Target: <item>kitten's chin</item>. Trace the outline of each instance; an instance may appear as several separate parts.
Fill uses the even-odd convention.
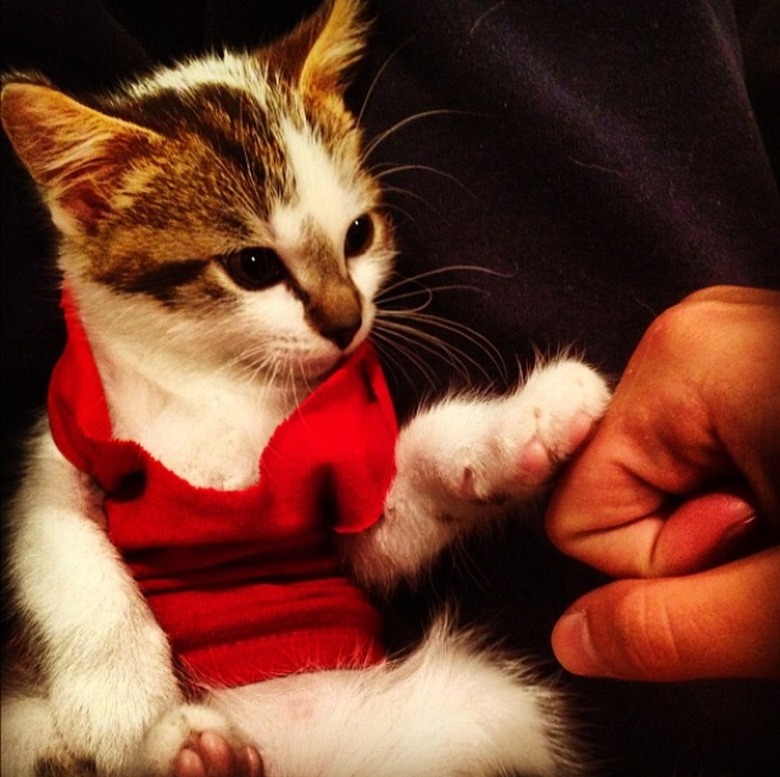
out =
[[[349,352],[341,352],[334,348],[332,353],[319,355],[292,356],[285,360],[288,365],[287,369],[276,370],[272,376],[273,382],[288,386],[290,385],[290,380],[306,388],[311,388],[325,379],[342,365],[353,349],[349,349]]]

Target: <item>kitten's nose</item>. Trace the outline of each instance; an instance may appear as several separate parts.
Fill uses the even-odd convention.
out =
[[[318,299],[310,299],[308,307],[308,316],[313,325],[322,336],[330,340],[342,350],[347,348],[353,340],[362,325],[362,308],[359,292],[351,282],[332,284]]]
[[[336,326],[332,328],[320,329],[322,335],[333,342],[342,350],[346,349],[350,345],[361,326],[362,322],[362,317],[358,315],[357,320],[349,324]]]

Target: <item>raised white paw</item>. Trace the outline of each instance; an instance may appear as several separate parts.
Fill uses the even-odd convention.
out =
[[[506,400],[505,432],[510,438],[505,447],[509,457],[504,463],[509,468],[502,473],[508,481],[513,481],[512,468],[516,465],[514,480],[521,488],[526,484],[532,486],[548,481],[560,464],[570,457],[588,436],[595,422],[600,418],[607,406],[610,395],[606,381],[591,368],[577,360],[563,359],[536,368],[523,386]]]
[[[263,773],[262,760],[258,751],[222,714],[204,705],[187,704],[182,705],[167,713],[153,725],[145,738],[137,763],[137,775],[147,777],[255,777],[261,777]]]
[[[610,395],[605,381],[592,369],[575,360],[561,360],[537,367],[522,387],[501,398],[451,397],[419,413],[401,431],[396,448],[396,476],[384,503],[384,519],[350,540],[344,551],[358,580],[364,585],[389,589],[403,578],[414,580],[445,547],[466,533],[486,527],[507,513],[509,508],[528,503],[544,492],[558,466],[580,446],[605,408]]]
[[[418,492],[421,503],[429,503],[433,499],[442,518],[472,514],[477,507],[491,508],[508,502],[523,503],[541,492],[562,462],[580,446],[605,408],[610,396],[606,383],[596,372],[579,361],[566,359],[537,367],[522,386],[508,396],[488,399],[450,398],[422,413],[411,422],[400,437],[396,457],[398,476],[388,498],[388,508],[396,509],[401,496],[408,505],[412,491]]]

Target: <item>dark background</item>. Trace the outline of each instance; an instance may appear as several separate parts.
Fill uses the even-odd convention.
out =
[[[780,10],[773,0],[731,3],[721,0],[582,1],[388,0],[370,4],[375,21],[369,51],[348,94],[370,138],[417,113],[438,111],[398,127],[371,153],[371,164],[405,167],[384,178],[400,241],[399,273],[406,278],[437,269],[423,284],[437,288],[427,312],[471,328],[495,345],[508,368],[505,378],[473,339],[429,323],[428,330],[475,362],[467,382],[500,388],[533,360],[534,348],[549,352],[571,344],[607,373],[617,377],[651,318],[697,288],[719,283],[780,287],[780,204],[775,173],[780,167]],[[37,68],[72,93],[101,90],[157,64],[226,44],[243,47],[275,37],[317,4],[313,2],[141,0],[2,0],[3,68]],[[777,683],[736,681],[646,684],[581,679],[559,675],[573,694],[604,775],[766,775],[779,773],[780,691]],[[557,555],[536,527],[516,525],[497,538],[476,544],[460,559],[445,559],[423,592],[399,594],[391,607],[389,637],[397,646],[415,632],[432,605],[456,597],[464,620],[490,623],[508,645],[550,659],[549,633],[558,615],[574,597],[600,581],[599,575]],[[46,378],[61,345],[52,236],[45,216],[4,140],[2,152],[2,309],[4,491],[14,479],[18,436],[45,395]],[[400,351],[383,351],[401,416],[420,400],[466,380],[418,344],[425,368]],[[411,306],[424,295],[395,303]],[[412,282],[399,291],[420,289]]]

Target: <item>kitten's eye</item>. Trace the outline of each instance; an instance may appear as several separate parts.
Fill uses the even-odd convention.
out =
[[[285,267],[280,258],[272,249],[265,247],[251,247],[219,258],[231,278],[240,286],[249,290],[258,290],[270,287],[283,280],[286,275]]]
[[[372,243],[374,235],[374,225],[372,217],[368,214],[364,214],[354,220],[348,229],[346,234],[344,246],[344,253],[346,258],[350,258],[358,256],[366,252]]]

